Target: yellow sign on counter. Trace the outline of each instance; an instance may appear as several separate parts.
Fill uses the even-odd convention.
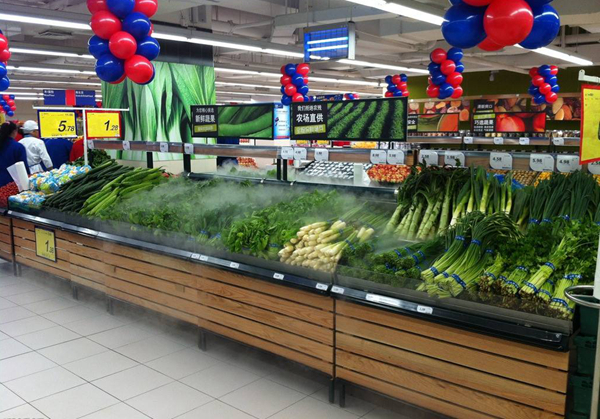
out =
[[[580,156],[580,164],[589,163],[600,161],[600,86],[583,85],[582,90],[582,110],[581,133]]]
[[[108,111],[86,111],[87,134],[87,138],[90,139],[115,138],[121,138],[121,116],[120,112]]]
[[[76,120],[76,115],[74,111],[38,111],[38,118],[40,130],[40,137],[45,139],[54,138],[70,138],[77,137]]]
[[[54,231],[35,227],[36,253],[37,256],[55,262],[57,261],[56,252],[56,242],[55,235]]]

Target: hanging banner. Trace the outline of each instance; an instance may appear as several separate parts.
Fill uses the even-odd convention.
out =
[[[582,110],[580,156],[581,164],[600,161],[600,86],[583,85],[582,90]]]
[[[90,139],[117,138],[121,138],[122,131],[121,130],[121,116],[120,112],[110,111],[86,111],[86,120],[87,138]]]
[[[75,111],[38,111],[38,118],[40,130],[40,136],[42,139],[57,138],[72,138],[77,137],[76,120],[76,115]]]

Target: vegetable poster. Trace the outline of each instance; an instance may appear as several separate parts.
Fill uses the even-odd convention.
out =
[[[586,85],[582,87],[582,112],[581,133],[580,156],[581,164],[600,161],[600,86],[592,86]]]
[[[119,84],[102,83],[103,103],[104,108],[130,108],[129,112],[122,112],[123,140],[155,142],[214,143],[212,139],[192,138],[191,125],[191,105],[212,105],[216,104],[215,75],[213,67],[161,62],[155,62],[155,79],[147,85],[140,85],[133,83],[128,79]],[[120,159],[146,161],[146,153],[138,151],[117,151],[115,157]],[[155,153],[154,160],[180,160],[181,156],[177,154]]]

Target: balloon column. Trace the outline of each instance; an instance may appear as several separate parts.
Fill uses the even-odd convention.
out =
[[[157,0],[87,0],[87,6],[92,15],[90,25],[95,35],[91,37],[88,44],[90,53],[96,58],[96,73],[101,80],[114,84],[121,83],[126,77],[138,84],[148,84],[154,79],[155,69],[151,61],[158,57],[160,50],[160,44],[151,36],[152,30],[152,25],[149,18],[156,13],[158,6]]]
[[[17,108],[15,102],[15,96],[13,95],[9,95],[5,94],[5,95],[0,96],[0,114],[5,114],[10,117],[13,117]]]
[[[429,80],[429,85],[427,89],[427,95],[432,98],[445,99],[450,98],[457,99],[463,96],[463,89],[461,85],[463,81],[463,73],[465,68],[461,61],[464,55],[462,50],[458,48],[450,48],[447,52],[439,47],[430,54],[431,62],[428,67],[430,74]]]
[[[408,97],[410,93],[409,93],[407,84],[408,80],[408,76],[405,74],[401,74],[399,75],[390,75],[386,76],[385,80],[388,85],[385,95],[387,98],[396,96],[397,97],[403,96]]]
[[[471,48],[477,46],[484,51],[496,51],[508,46],[517,45],[529,49],[536,49],[549,45],[556,37],[560,29],[560,18],[558,13],[549,3],[553,0],[450,0],[452,7],[446,12],[442,26],[442,32],[446,41],[454,47],[463,48]]]
[[[8,77],[7,62],[11,58],[11,53],[9,50],[9,42],[7,37],[3,35],[2,31],[0,31],[0,91],[4,91],[8,89],[10,85],[10,81]]]
[[[310,67],[309,64],[303,63],[296,65],[291,63],[281,67],[282,76],[280,80],[282,86],[281,91],[283,96],[281,102],[285,105],[289,105],[293,102],[306,102],[310,101],[308,94],[309,90],[308,83],[308,75],[310,71]]]
[[[347,93],[345,94],[344,95],[344,100],[356,100],[360,99],[359,94],[355,93]]]
[[[531,68],[529,73],[532,78],[532,82],[528,93],[533,97],[533,101],[538,105],[547,104],[551,104],[557,101],[558,97],[557,93],[560,91],[557,76],[559,70],[557,66],[541,65],[543,66]]]

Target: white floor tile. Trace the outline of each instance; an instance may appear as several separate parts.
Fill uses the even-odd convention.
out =
[[[132,360],[112,351],[107,351],[96,355],[66,364],[63,366],[75,374],[88,381],[92,381],[124,370],[138,365],[138,363]]]
[[[22,283],[17,283],[0,287],[0,297],[6,297],[23,293],[35,290],[37,289],[37,287],[26,283],[20,282]]]
[[[46,415],[53,419],[76,419],[86,415],[118,403],[118,400],[106,393],[90,384],[86,384],[74,388],[33,402],[32,405]]]
[[[259,379],[260,377],[236,366],[224,363],[220,363],[185,378],[180,381],[195,388],[196,389],[213,397],[220,398],[225,395]]]
[[[0,384],[0,412],[8,410],[24,404],[26,402],[20,398],[6,387]]]
[[[173,353],[164,357],[156,359],[150,362],[146,363],[147,366],[156,370],[174,379],[178,380],[219,363],[216,359],[207,355],[196,348],[188,348],[181,351]]]
[[[0,310],[7,309],[5,308],[15,307],[16,305],[16,304],[4,298],[0,297]]]
[[[10,276],[6,276],[0,277],[0,288],[12,285],[17,285],[22,283],[22,280],[13,276],[8,275]]]
[[[92,356],[107,351],[106,348],[85,338],[80,338],[75,340],[70,341],[42,349],[38,351],[41,354],[60,365],[68,363]]]
[[[25,404],[20,406],[0,413],[0,419],[47,419],[47,416],[44,415],[32,406],[28,404]]]
[[[56,297],[56,294],[50,292],[46,290],[40,289],[36,289],[31,291],[10,296],[4,297],[8,300],[19,305],[24,305],[41,301],[51,299]]]
[[[127,403],[138,410],[143,412],[154,419],[171,419],[209,402],[214,399],[189,387],[178,382],[174,382],[165,386],[156,389],[127,401]]]
[[[0,325],[3,324],[23,319],[36,316],[36,314],[24,308],[15,305],[14,307],[4,309],[0,310]]]
[[[109,315],[104,315],[96,313],[94,317],[89,318],[64,325],[71,330],[84,336],[87,336],[123,326],[123,323]]]
[[[31,351],[31,349],[15,339],[10,338],[2,341],[0,345],[0,360],[12,357],[18,355],[26,353]]]
[[[76,306],[44,314],[43,316],[48,319],[58,324],[63,325],[80,321],[94,317],[98,316],[98,312],[90,309],[82,305],[78,305],[80,306]]]
[[[198,334],[197,330],[183,330],[175,328],[170,328],[162,335],[186,347],[192,346],[197,347],[198,341]]]
[[[0,333],[0,341],[7,339],[10,339],[11,337],[1,332]]]
[[[219,400],[215,400],[208,403],[189,412],[177,417],[177,419],[254,419],[253,417],[220,401]],[[315,419],[322,419],[320,418],[312,418]]]
[[[85,384],[85,381],[65,369],[61,367],[56,367],[7,382],[4,385],[28,402],[34,401],[80,385]]]
[[[38,350],[47,347],[52,346],[80,338],[81,336],[61,326],[57,326],[42,330],[24,335],[18,336],[18,340],[33,349]]]
[[[361,399],[354,397],[350,395],[346,394],[346,401],[344,409],[349,412],[355,414],[359,416],[363,416],[374,409],[376,409],[374,405]],[[310,396],[324,402],[328,403],[329,397],[328,389],[326,387]]]
[[[120,353],[139,362],[145,363],[150,361],[184,349],[185,347],[163,336],[155,336],[130,344],[114,349]]]
[[[409,417],[381,408],[376,408],[364,416],[363,415],[363,419],[410,419]]]
[[[224,396],[219,398],[224,402],[247,413],[260,419],[265,419],[301,400],[307,396],[301,393],[271,381],[263,378]]]
[[[113,374],[93,382],[93,384],[120,400],[124,401],[174,381],[172,379],[143,365],[138,366]]]
[[[338,406],[322,402],[308,397],[281,411],[270,417],[273,419],[312,419],[316,418],[339,419],[356,419],[360,416],[351,413],[338,407]]]
[[[24,305],[24,307],[33,312],[39,314],[45,314],[72,307],[77,306],[79,303],[74,300],[66,298],[53,296],[56,298],[53,298]]]
[[[36,316],[23,319],[0,325],[0,331],[8,335],[15,337],[57,326],[56,324],[45,318],[40,316]]]
[[[147,416],[124,403],[119,403],[91,414],[83,417],[82,419],[148,419],[148,416]]]
[[[265,377],[268,379],[307,395],[311,395],[317,391],[322,389],[328,385],[327,379],[322,377],[308,378],[283,369],[277,368],[275,372]]]
[[[0,361],[0,382],[5,382],[41,371],[55,367],[56,364],[35,352],[30,352],[28,353],[5,359]]]
[[[150,332],[130,325],[126,325],[120,327],[102,332],[97,334],[89,335],[87,338],[104,346],[112,349],[140,341],[154,335]]]

